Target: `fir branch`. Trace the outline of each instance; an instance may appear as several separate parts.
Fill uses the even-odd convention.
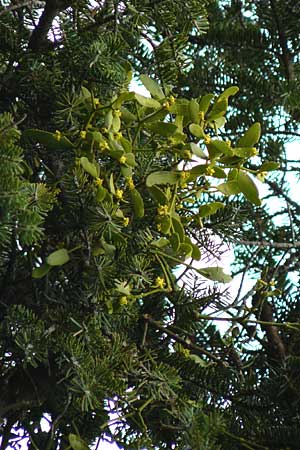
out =
[[[28,46],[31,50],[36,51],[40,51],[45,45],[47,38],[48,33],[52,25],[52,23],[55,18],[60,12],[72,4],[70,0],[47,0],[45,7],[41,15],[38,23],[36,27],[33,31],[29,41]]]
[[[288,249],[299,248],[300,246],[300,241],[297,241],[289,243],[283,242],[272,242],[264,240],[260,241],[239,240],[237,244],[239,245],[254,246],[265,247],[283,249]]]
[[[285,69],[286,80],[289,82],[293,81],[295,77],[294,68],[292,61],[292,56],[288,48],[288,43],[284,28],[279,18],[276,5],[274,0],[270,0],[272,10],[278,33],[280,45],[283,53],[279,56],[282,61]]]
[[[274,322],[274,316],[273,307],[266,299],[261,291],[262,290],[257,289],[254,295],[252,300],[252,304],[256,311],[255,314],[261,327],[265,332],[271,349],[274,357],[275,357],[283,361],[287,355],[287,351],[283,340],[279,333],[278,329],[279,323]],[[286,324],[279,324],[283,326]]]
[[[34,1],[36,0],[28,0],[26,1],[8,6],[0,12],[0,16],[19,9],[30,6],[31,7],[36,6],[40,6],[44,4],[46,2],[42,0]]]
[[[196,351],[198,353],[206,355],[207,357],[220,365],[224,366],[225,367],[226,366],[225,362],[221,360],[217,357],[203,348],[195,344],[186,342],[186,340],[175,333],[166,327],[164,326],[159,322],[151,318],[152,317],[148,314],[144,314],[143,316],[144,320],[154,327],[165,333],[179,343],[188,349],[192,351]]]

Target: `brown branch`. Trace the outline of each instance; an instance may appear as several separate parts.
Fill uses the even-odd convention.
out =
[[[258,320],[263,331],[265,331],[267,338],[272,354],[275,358],[280,360],[284,360],[286,356],[286,349],[283,341],[279,333],[278,327],[276,327],[274,318],[273,313],[273,309],[272,305],[268,302],[261,291],[257,290],[253,297],[252,302],[253,307],[257,310],[255,314]],[[269,324],[264,324],[261,322],[266,322]]]
[[[238,244],[250,246],[255,246],[266,247],[282,249],[287,249],[300,248],[300,241],[290,242],[292,243],[280,242],[272,242],[264,240],[260,241],[259,241],[240,240],[239,239]]]
[[[50,29],[52,25],[53,21],[58,14],[66,8],[71,5],[71,0],[46,0],[46,4],[44,9],[41,15],[38,23],[36,27],[33,31],[29,41],[28,47],[34,51],[38,51],[42,49],[47,41],[47,36]]]
[[[225,363],[220,359],[203,348],[195,344],[186,342],[186,340],[164,326],[159,322],[151,318],[152,317],[148,314],[144,314],[143,317],[146,322],[158,329],[172,338],[177,342],[178,342],[188,349],[207,356],[210,359],[221,365],[225,366]]]
[[[288,82],[293,81],[295,77],[294,72],[294,68],[292,60],[292,55],[288,48],[288,44],[286,35],[279,18],[275,2],[274,0],[270,0],[271,7],[275,21],[278,33],[279,38],[279,42],[282,50],[282,54],[280,55],[280,59],[281,59],[285,69],[285,74]]]

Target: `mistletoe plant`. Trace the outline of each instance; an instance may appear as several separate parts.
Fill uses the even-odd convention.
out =
[[[266,162],[255,171],[248,167],[249,160],[257,155],[256,145],[260,136],[260,125],[255,123],[233,144],[219,138],[219,129],[224,125],[229,97],[238,93],[238,87],[230,87],[216,98],[211,94],[195,99],[176,98],[168,87],[164,90],[149,77],[142,75],[141,80],[152,96],[150,98],[126,90],[104,103],[85,87],[73,103],[61,108],[67,128],[51,132],[34,129],[25,130],[21,138],[27,154],[26,170],[16,172],[17,185],[35,186],[34,192],[44,192],[42,213],[39,217],[39,233],[30,241],[22,239],[21,213],[10,214],[10,225],[14,232],[15,245],[1,299],[4,319],[0,329],[2,358],[7,379],[0,404],[0,408],[7,417],[6,442],[14,423],[25,430],[33,448],[86,448],[79,435],[89,443],[105,433],[127,448],[173,445],[192,446],[206,435],[211,449],[216,441],[216,430],[222,430],[217,417],[205,416],[203,400],[207,387],[197,395],[184,380],[182,365],[198,365],[200,369],[217,372],[226,363],[212,351],[212,344],[199,346],[197,340],[207,324],[198,311],[208,306],[211,296],[201,303],[188,295],[183,304],[184,292],[178,282],[180,277],[174,269],[182,265],[193,277],[202,276],[217,282],[228,282],[232,279],[219,267],[201,267],[201,245],[196,233],[205,227],[205,220],[225,206],[225,196],[242,194],[255,205],[261,205],[254,177],[262,178],[277,167],[276,163]],[[49,433],[37,432],[36,426],[46,414],[51,426]],[[41,200],[38,195],[27,198],[37,211]],[[109,409],[117,415],[114,432],[110,428]],[[194,344],[185,339],[187,331],[196,336]],[[14,288],[19,279],[23,287]],[[164,427],[157,427],[157,419]]]
[[[61,243],[56,250],[43,259],[33,271],[33,278],[42,278],[53,268],[72,262],[72,255],[86,253],[85,260],[87,265],[97,265],[97,258],[109,255],[115,260],[117,247],[127,247],[134,236],[134,229],[147,229],[147,245],[143,250],[160,267],[161,277],[145,279],[137,283],[131,279],[121,279],[113,288],[107,300],[107,307],[112,312],[111,298],[124,293],[132,302],[163,289],[169,293],[175,288],[172,270],[174,265],[187,265],[193,270],[193,265],[184,262],[189,258],[201,260],[200,248],[190,239],[190,230],[194,227],[203,227],[202,218],[211,215],[224,206],[218,194],[235,195],[241,193],[256,206],[261,204],[253,175],[263,179],[267,172],[278,167],[276,163],[266,162],[256,171],[247,168],[247,161],[259,154],[254,146],[260,138],[260,123],[254,123],[235,145],[218,137],[218,129],[225,124],[225,116],[228,106],[228,98],[238,92],[238,87],[230,87],[215,99],[211,93],[198,99],[175,98],[168,89],[166,95],[159,85],[146,75],[142,75],[141,80],[152,96],[148,98],[134,92],[123,92],[104,105],[84,86],[73,114],[77,114],[82,120],[82,128],[65,134],[58,130],[54,133],[32,129],[25,132],[24,137],[43,146],[50,152],[54,150],[74,154],[74,160],[58,184],[63,197],[63,177],[72,177],[80,200],[92,214],[99,217],[98,223],[87,224],[86,241],[69,249]],[[222,269],[214,268],[196,270],[213,281],[229,282],[231,278],[223,274]],[[205,194],[216,194],[218,201],[204,202]],[[123,295],[119,302],[128,304]]]

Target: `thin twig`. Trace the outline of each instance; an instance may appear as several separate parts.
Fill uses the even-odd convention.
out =
[[[203,348],[195,344],[186,342],[186,340],[170,330],[159,322],[151,318],[152,317],[148,314],[144,314],[143,317],[149,324],[157,328],[161,331],[165,333],[172,338],[177,342],[178,342],[190,350],[196,351],[198,353],[206,355],[208,358],[212,360],[221,365],[225,366],[224,362],[220,359]]]
[[[252,246],[266,247],[282,249],[288,249],[299,248],[300,246],[300,241],[296,241],[291,243],[281,242],[272,242],[264,240],[260,241],[239,240],[238,244]]]
[[[237,304],[242,290],[245,278],[245,277],[252,262],[254,257],[256,257],[258,253],[260,250],[260,248],[259,248],[255,250],[255,251],[251,256],[251,258],[249,258],[248,262],[243,272],[241,280],[238,291],[232,306]]]

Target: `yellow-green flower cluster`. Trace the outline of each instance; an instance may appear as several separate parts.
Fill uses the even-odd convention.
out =
[[[102,186],[103,182],[103,179],[102,179],[98,177],[96,179],[95,177],[94,184],[97,186]]]
[[[120,164],[124,164],[123,165],[126,163],[127,159],[125,155],[122,155],[119,159]]]
[[[158,289],[163,289],[165,285],[165,281],[164,278],[160,277],[157,277],[155,281],[155,287],[160,288]]]
[[[114,132],[114,136],[115,140],[120,140],[122,137],[122,133],[120,132],[116,132],[115,134]]]
[[[123,199],[124,191],[121,189],[117,189],[115,193],[115,195],[118,200],[122,200]]]
[[[129,177],[126,179],[127,183],[129,189],[132,190],[135,188],[134,182],[132,177]]]
[[[130,221],[129,217],[124,217],[123,219],[123,223],[124,227],[127,227],[129,225],[129,221]]]
[[[168,215],[168,205],[159,205],[158,209],[157,210],[159,216],[164,216]]]
[[[105,141],[103,141],[99,143],[99,146],[100,150],[104,151],[109,149],[109,146],[107,142]]]
[[[206,174],[209,176],[213,176],[215,172],[215,169],[209,166],[208,166],[206,170]]]
[[[190,355],[190,350],[186,348],[182,348],[181,353],[185,358],[188,358]]]
[[[58,142],[60,141],[62,137],[62,133],[58,130],[56,130],[55,134],[55,138]]]
[[[211,137],[208,135],[207,134],[204,140],[204,142],[206,145],[210,144],[211,140]]]
[[[118,109],[114,110],[113,111],[113,116],[116,117],[121,117],[122,116],[122,112]]]
[[[127,296],[122,296],[119,301],[119,304],[122,306],[126,306],[128,304],[128,300]]]

